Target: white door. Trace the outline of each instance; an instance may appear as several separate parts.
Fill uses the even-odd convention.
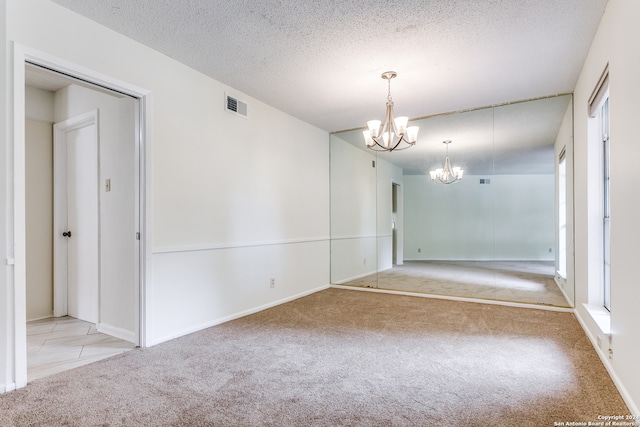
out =
[[[54,125],[55,174],[55,237],[54,266],[55,271],[54,288],[54,310],[56,316],[67,315],[96,324],[99,319],[98,308],[99,302],[99,217],[98,166],[98,127],[96,111],[58,123]]]

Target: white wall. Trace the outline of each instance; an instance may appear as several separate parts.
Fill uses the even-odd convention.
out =
[[[122,81],[151,91],[150,154],[151,166],[150,201],[152,224],[152,265],[147,290],[147,344],[154,344],[178,335],[326,287],[329,283],[329,172],[328,133],[281,112],[249,96],[238,92],[161,54],[46,0],[7,0],[7,39]],[[13,310],[3,311],[0,327],[0,389],[9,388],[15,379],[14,368],[24,362],[11,360],[12,349]],[[222,110],[225,91],[248,104],[250,119],[239,118]],[[13,286],[1,286],[0,304],[13,306]],[[1,216],[6,213],[5,175],[0,184]],[[5,161],[9,139],[3,134],[0,143],[0,160]],[[276,276],[276,288],[269,288],[269,278]],[[2,217],[4,231],[13,227]],[[3,265],[2,270],[9,275],[14,272]]]
[[[52,280],[53,270],[53,245],[52,241],[53,227],[53,187],[52,183],[53,165],[53,138],[52,129],[54,118],[54,96],[53,92],[27,86],[25,90],[25,131],[26,229],[26,261],[27,265],[26,286],[27,320],[34,320],[51,316],[53,308],[53,284]]]
[[[610,0],[591,47],[574,92],[575,123],[574,127],[575,173],[575,266],[576,312],[594,342],[603,335],[584,306],[597,297],[590,293],[590,284],[601,279],[591,271],[591,266],[599,263],[597,231],[600,221],[596,218],[599,194],[590,187],[590,178],[599,174],[590,168],[598,168],[597,161],[593,163],[594,155],[588,151],[587,124],[587,102],[605,66],[609,64],[611,160],[611,306],[610,322],[612,359],[608,359],[596,344],[597,348],[633,412],[640,415],[640,371],[638,367],[638,355],[640,351],[640,312],[637,305],[640,300],[640,287],[637,282],[640,253],[640,227],[637,222],[640,217],[640,200],[637,196],[640,185],[640,170],[637,165],[640,154],[638,139],[640,132],[640,46],[637,42],[640,38],[640,2],[627,0]],[[607,351],[607,341],[603,341],[603,349]]]
[[[54,114],[54,93],[49,91],[30,86],[25,86],[25,116],[30,119],[45,122],[52,123],[55,121]]]
[[[13,257],[13,249],[11,245],[11,236],[8,224],[10,217],[7,212],[10,207],[8,186],[11,155],[8,149],[7,139],[8,111],[8,102],[0,102],[0,128],[2,132],[0,136],[0,164],[7,173],[0,174],[0,250],[2,254],[0,258],[0,393],[11,390],[15,387],[15,376],[13,372],[15,368],[13,340],[14,326],[12,322],[14,315],[13,305],[14,295],[12,287],[13,279],[13,268],[9,263],[9,259]],[[7,14],[5,1],[0,1],[0,82],[0,99],[7,100],[8,79],[7,42],[6,34]]]
[[[53,171],[53,131],[51,123],[28,119],[25,123],[26,157],[26,242],[26,255],[27,271],[26,278],[27,320],[32,320],[51,317],[53,308],[53,187],[52,183]]]
[[[459,182],[449,185],[436,184],[427,176],[404,176],[405,260],[553,260],[555,211],[554,206],[554,175],[492,175],[490,184],[479,184],[479,176],[467,175]]]

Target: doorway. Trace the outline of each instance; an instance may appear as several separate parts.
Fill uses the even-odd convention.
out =
[[[399,264],[398,261],[398,205],[399,189],[400,185],[392,182],[392,264],[395,266]],[[402,264],[402,262],[399,263]]]
[[[54,91],[45,91],[53,100],[53,154],[54,174],[45,185],[51,186],[53,180],[53,230],[54,288],[53,315],[59,317],[67,315],[95,324],[99,331],[132,342],[136,341],[136,292],[138,277],[135,266],[139,264],[137,202],[135,195],[138,184],[135,163],[136,157],[135,100],[127,95],[109,93],[103,88],[97,89],[86,83],[28,65],[27,84],[45,75],[50,79],[58,79],[62,87]],[[34,87],[27,95],[26,111],[32,112],[46,95],[34,95]],[[36,286],[29,281],[29,271],[39,268],[39,260],[27,259],[27,290]],[[27,183],[27,192],[43,193],[48,190],[35,188]],[[27,232],[36,224],[26,221]],[[25,160],[28,170],[31,159],[28,155]],[[37,244],[33,237],[27,244]],[[37,317],[46,317],[46,312]]]
[[[53,313],[54,317],[68,316],[94,324],[98,324],[99,290],[100,274],[99,270],[100,258],[99,253],[100,241],[98,174],[99,157],[98,136],[98,110],[87,113],[54,124],[54,213],[54,298]],[[27,259],[27,269],[31,268]]]
[[[99,202],[100,215],[99,225],[115,232],[112,237],[101,239],[107,233],[100,233],[99,256],[121,252],[130,260],[126,269],[118,268],[109,256],[110,268],[104,268],[105,262],[99,263],[100,282],[113,283],[117,286],[99,287],[98,326],[110,335],[121,337],[141,347],[145,347],[145,318],[147,305],[144,282],[150,265],[151,252],[145,241],[150,235],[146,197],[149,178],[148,160],[145,151],[146,141],[145,124],[148,119],[148,91],[14,43],[13,56],[13,127],[13,161],[9,168],[14,177],[13,198],[11,203],[13,230],[13,246],[17,248],[11,261],[15,264],[13,314],[14,331],[11,348],[15,351],[13,359],[14,387],[19,388],[27,384],[27,281],[28,269],[25,249],[27,237],[25,194],[25,108],[26,66],[40,67],[53,75],[75,80],[78,86],[86,89],[90,87],[97,92],[117,94],[121,98],[128,98],[130,107],[126,113],[133,124],[130,129],[133,140],[127,153],[120,151],[121,146],[107,155],[117,167],[108,172],[112,182],[118,173],[127,173],[133,179],[128,181],[115,178],[119,189],[128,191],[111,192],[109,200],[103,196]],[[131,221],[122,221],[116,210],[123,205],[123,198],[129,209]],[[128,242],[126,251],[119,251],[117,243],[125,233]],[[122,314],[123,302],[129,313],[119,318],[127,318],[128,325],[118,321],[117,313]],[[118,285],[124,282],[129,293],[125,299],[121,298],[123,287]],[[104,176],[99,176],[97,180],[99,188],[103,188]],[[128,276],[134,280],[122,280],[124,270]],[[100,109],[99,116],[114,110]],[[126,164],[125,172],[119,166]]]
[[[54,251],[34,256],[31,247],[42,245],[44,238],[32,229],[39,226],[33,219],[33,203],[27,203],[26,231],[28,236],[26,268],[27,306],[28,380],[50,373],[96,360],[96,356],[116,353],[129,348],[136,342],[136,300],[138,252],[136,236],[137,228],[135,189],[138,185],[135,173],[135,100],[120,94],[115,95],[49,71],[27,65],[26,96],[26,147],[31,148],[32,143],[43,144],[42,140],[34,141],[30,130],[35,116],[50,115],[54,135],[49,141],[48,163],[53,163],[53,170],[34,178],[34,156],[47,156],[41,151],[28,150],[24,160],[27,172],[26,190],[28,194],[44,194],[53,192],[53,207],[48,206]],[[32,298],[39,298],[37,293],[51,294],[53,288],[53,298],[45,312],[32,307]],[[48,89],[29,85],[43,77],[60,82]],[[43,257],[53,258],[53,274],[40,273]],[[111,180],[118,183],[114,192],[111,187]],[[99,185],[102,180],[110,184],[105,187]],[[100,344],[99,350],[91,347]]]

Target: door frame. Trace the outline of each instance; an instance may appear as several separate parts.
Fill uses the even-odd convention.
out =
[[[392,266],[397,265],[398,253],[398,228],[399,224],[398,217],[398,204],[400,184],[396,183],[392,181],[391,187],[392,189],[392,193],[391,197],[392,201],[392,205],[391,214],[393,220],[394,218],[392,229]]]
[[[98,142],[98,110],[93,110],[83,114],[55,124],[53,137],[54,145],[54,222],[54,266],[53,287],[54,291],[53,298],[54,303],[53,317],[66,316],[68,313],[68,280],[67,267],[68,263],[67,240],[59,238],[59,231],[67,226],[68,199],[67,186],[67,142],[66,133],[88,126],[95,125],[95,137]],[[100,319],[98,314],[98,324]]]
[[[404,243],[404,223],[403,216],[404,212],[403,203],[403,181],[391,178],[391,184],[392,200],[393,198],[393,192],[395,186],[396,194],[396,226],[395,230],[396,258],[396,265],[404,265],[404,259],[403,247]],[[392,231],[392,246],[393,244],[393,229]],[[393,260],[393,253],[392,255],[392,262]]]
[[[9,322],[13,324],[13,334],[9,334],[9,360],[7,372],[13,373],[13,378],[8,378],[7,390],[24,387],[27,383],[26,308],[26,280],[25,153],[25,66],[29,63],[91,83],[136,98],[136,173],[138,178],[136,211],[138,220],[139,241],[137,263],[138,278],[135,291],[136,320],[135,333],[137,346],[146,347],[150,295],[146,292],[151,279],[152,240],[151,219],[151,165],[149,125],[151,121],[151,91],[31,48],[11,41],[11,67],[9,71],[11,84],[8,132],[10,155],[8,175],[12,181],[9,186],[8,204],[9,236],[7,263],[13,266],[13,274],[8,279],[13,295],[13,313],[8,313]]]

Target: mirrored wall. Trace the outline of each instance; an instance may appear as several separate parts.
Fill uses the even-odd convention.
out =
[[[365,147],[361,129],[331,134],[331,279],[334,284],[455,297],[495,300],[566,307],[573,305],[573,291],[558,273],[558,249],[567,247],[558,244],[559,228],[558,179],[558,153],[572,148],[572,95],[563,95],[450,114],[439,115],[411,121],[420,128],[417,145],[406,150],[390,152],[374,152]],[[463,179],[452,184],[443,184],[432,180],[429,171],[444,167],[446,140],[452,141],[448,146],[451,164],[464,170]]]

